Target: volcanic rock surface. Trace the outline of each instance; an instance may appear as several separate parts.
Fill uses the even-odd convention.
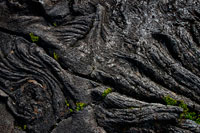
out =
[[[0,132],[7,133],[20,133],[24,132],[31,133],[162,133],[166,132],[177,133],[200,133],[200,125],[193,120],[179,117],[183,114],[184,109],[178,106],[167,105],[164,99],[167,97],[175,100],[184,102],[190,111],[199,115],[200,111],[200,4],[199,0],[0,0],[0,120]]]

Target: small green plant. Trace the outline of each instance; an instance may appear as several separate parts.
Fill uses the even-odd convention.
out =
[[[22,130],[22,127],[18,126],[15,126],[20,130]]]
[[[69,106],[69,104],[67,100],[65,98],[65,103],[67,106],[68,108]]]
[[[182,108],[183,108],[184,113],[185,112],[189,112],[187,111],[189,110],[186,104],[182,101],[180,101],[180,104],[178,106]]]
[[[69,110],[72,114],[73,110],[73,109],[69,109]]]
[[[164,96],[164,101],[165,101],[167,105],[173,105],[173,106],[177,105],[177,101],[174,99],[168,96],[166,96],[165,98]]]
[[[194,112],[186,112],[184,117],[187,119],[194,120],[197,118],[196,113]]]
[[[54,51],[53,56],[55,60],[58,60],[59,58],[58,53],[57,55]]]
[[[76,103],[76,111],[80,111],[84,109],[83,108],[87,105],[84,103],[79,102],[81,103]]]
[[[53,24],[56,28],[57,24],[55,21]]]
[[[168,96],[164,97],[163,99],[166,103],[167,105],[178,106],[182,108],[183,109],[183,113],[180,114],[180,119],[184,119],[182,118],[186,119],[189,119],[194,121],[198,124],[200,124],[200,115],[198,115],[194,112],[190,112],[189,108],[187,106],[182,100],[180,101],[178,101]]]
[[[195,122],[198,124],[200,124],[200,115],[198,115],[198,117]]]
[[[27,125],[24,125],[24,128],[22,129],[26,130],[27,129]]]
[[[134,107],[130,107],[127,109],[134,109]]]
[[[39,38],[39,37],[34,35],[33,33],[29,33],[31,40],[33,43],[38,42]]]
[[[105,89],[102,95],[102,97],[104,97],[105,98],[108,94],[112,92],[112,89],[111,88],[107,88],[106,91]]]
[[[72,114],[73,110],[73,109],[70,108],[70,105],[68,101],[66,100],[68,99],[65,99],[65,103],[67,106],[67,107]]]
[[[15,126],[20,130],[26,130],[27,129],[27,125],[22,125],[24,126]]]

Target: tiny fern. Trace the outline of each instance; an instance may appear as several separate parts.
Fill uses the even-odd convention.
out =
[[[102,95],[102,97],[104,97],[105,98],[108,94],[112,92],[112,89],[111,88],[107,88],[106,91],[105,89]]]
[[[81,103],[76,103],[76,111],[80,111],[84,109],[83,108],[87,105],[84,103],[79,102]]]
[[[184,102],[185,101],[180,100],[182,101],[178,101],[168,96],[164,97],[163,99],[167,105],[178,106],[182,108],[183,109],[183,113],[180,114],[180,119],[184,119],[183,118],[192,120],[196,122],[198,124],[200,124],[200,115],[198,115],[194,112],[191,112],[187,106]]]
[[[38,42],[39,38],[39,37],[34,35],[33,33],[29,33],[31,40],[33,43]]]
[[[58,60],[59,58],[58,53],[57,55],[54,51],[53,56],[55,60]]]

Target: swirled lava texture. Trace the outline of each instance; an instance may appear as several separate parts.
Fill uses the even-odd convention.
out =
[[[162,133],[166,132],[177,133],[200,133],[200,4],[199,0],[77,0],[0,0],[0,132],[5,133],[99,133]]]

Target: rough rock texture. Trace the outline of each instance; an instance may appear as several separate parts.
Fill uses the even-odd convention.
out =
[[[147,133],[162,133],[166,132],[181,133],[200,132],[200,125],[189,119],[184,119],[180,120],[180,114],[184,111],[180,107],[166,105],[163,98],[168,96],[179,101],[184,101],[188,108],[198,114],[200,113],[200,4],[199,0],[0,0],[0,97],[1,101],[0,106],[0,132],[10,133],[8,132],[53,133]],[[111,88],[112,92],[103,97],[107,88]]]
[[[11,133],[13,128],[14,128],[14,120],[13,116],[9,113],[5,106],[6,105],[0,102],[0,121],[1,119],[0,124],[0,129],[1,133]]]

